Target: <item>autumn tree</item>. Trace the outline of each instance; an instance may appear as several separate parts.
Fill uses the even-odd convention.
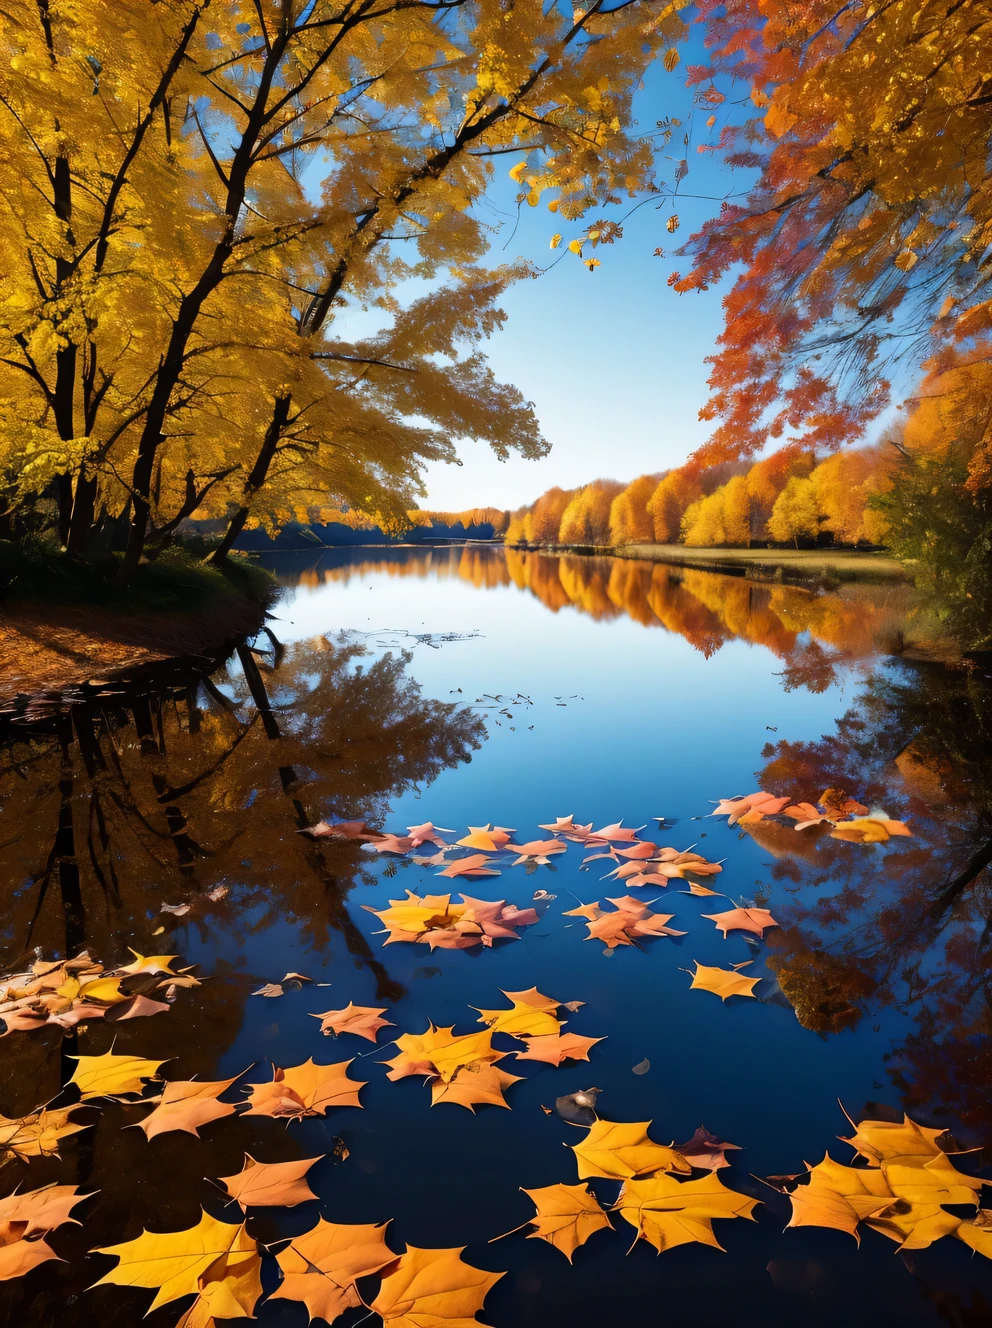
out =
[[[725,301],[726,323],[713,364],[713,393],[705,413],[717,426],[703,453],[708,460],[751,454],[787,431],[822,451],[857,439],[890,398],[884,374],[892,362],[950,347],[988,327],[992,292],[985,254],[992,194],[988,150],[992,127],[986,64],[991,19],[982,7],[953,0],[899,0],[881,7],[821,0],[799,7],[772,0],[757,13],[748,0],[703,0],[697,13],[708,34],[708,64],[691,70],[691,79],[722,102],[734,79],[750,90],[757,118],[727,118],[716,145],[730,164],[757,171],[757,181],[744,202],[728,204],[691,240],[692,269],[672,282],[678,292],[709,287],[733,268],[741,271]]]
[[[660,478],[656,475],[644,475],[633,481],[614,499],[611,509],[609,543],[615,546],[632,543],[652,542],[654,538],[654,523],[648,511],[648,504],[657,487]]]
[[[820,508],[816,486],[811,479],[793,476],[787,483],[775,502],[768,524],[768,530],[773,540],[783,543],[794,543],[798,549],[800,540],[814,540],[820,532]]]
[[[872,505],[872,498],[887,491],[891,483],[891,471],[895,456],[893,447],[883,447],[840,451],[828,457],[812,471],[810,478],[815,490],[823,530],[829,531],[836,543],[855,545],[859,543],[884,543],[887,531],[885,517],[877,505]]]
[[[220,8],[203,0],[120,1],[15,0],[0,13],[0,126],[5,282],[0,298],[0,466],[9,518],[54,499],[58,537],[74,553],[84,552],[109,518],[128,524],[124,578],[144,554],[164,547],[191,514],[229,517],[221,558],[247,523],[277,523],[332,495],[381,519],[402,519],[422,463],[453,457],[455,440],[469,436],[534,457],[544,449],[532,409],[519,393],[494,379],[480,348],[501,320],[498,300],[524,266],[483,267],[488,234],[473,207],[508,154],[540,165],[543,187],[566,218],[640,188],[650,180],[650,146],[630,135],[632,93],[655,53],[683,34],[674,6],[645,0],[608,7],[599,0],[583,13],[507,12],[494,0],[230,0]],[[381,331],[353,339],[337,323],[350,302],[379,311]],[[412,302],[395,299],[395,290],[411,277],[436,283]]]
[[[610,525],[611,511],[614,500],[623,490],[624,486],[612,480],[596,480],[576,492],[569,502],[563,513],[559,530],[558,542],[562,544],[577,545],[609,546],[610,541]]]

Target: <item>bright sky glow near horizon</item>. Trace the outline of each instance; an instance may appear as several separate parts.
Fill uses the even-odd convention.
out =
[[[699,137],[709,108],[696,109],[693,142],[685,149],[680,135],[688,128],[692,94],[684,87],[684,65],[701,59],[690,43],[674,75],[657,67],[637,103],[641,132],[653,132],[657,119],[674,114],[684,122],[658,160],[657,178],[671,185],[676,160],[684,155],[690,167],[676,206],[681,226],[673,236],[664,228],[672,206],[650,199],[625,220],[623,240],[595,251],[602,265],[591,273],[572,253],[535,280],[517,283],[501,301],[508,321],[485,349],[496,377],[517,386],[534,405],[551,454],[537,462],[516,457],[501,464],[483,441],[460,445],[461,466],[436,464],[427,467],[425,507],[451,511],[482,504],[515,509],[553,485],[572,487],[602,476],[625,481],[676,465],[705,440],[710,426],[697,418],[708,396],[705,357],[713,352],[721,327],[721,289],[680,297],[665,285],[671,271],[689,266],[675,251],[719,206],[720,197],[745,189],[749,179],[722,166],[715,154],[697,152],[698,141],[714,141],[719,125]],[[521,256],[544,268],[557,256],[548,249],[551,235],[560,229],[566,244],[599,215],[619,221],[635,204],[603,209],[578,223],[564,224],[543,205],[523,207],[513,240],[517,187],[507,174],[516,157],[497,159],[495,181],[481,213],[500,228],[488,257],[494,264]],[[652,256],[662,246],[665,257]]]

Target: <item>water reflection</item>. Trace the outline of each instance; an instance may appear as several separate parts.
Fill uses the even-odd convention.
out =
[[[86,943],[104,959],[123,957],[121,938],[147,926],[164,905],[191,908],[179,916],[161,913],[164,929],[194,923],[205,937],[220,913],[227,929],[262,932],[280,918],[295,919],[314,946],[324,946],[331,928],[343,933],[353,954],[377,973],[382,997],[398,993],[344,906],[354,884],[373,879],[359,844],[331,845],[294,833],[326,816],[382,822],[392,799],[468,758],[485,737],[480,719],[450,704],[424,698],[406,670],[410,656],[389,654],[366,663],[358,646],[338,646],[322,639],[261,650],[244,645],[222,672],[190,678],[162,692],[142,687],[109,700],[57,710],[33,725],[6,724],[0,760],[0,794],[5,832],[0,843],[0,871],[9,888],[1,929],[8,957],[40,947],[47,953],[73,953]],[[236,910],[227,898],[211,899],[226,890],[237,896]]]
[[[786,663],[785,684],[822,692],[833,683],[838,662],[869,661],[878,654],[900,649],[904,624],[911,607],[910,589],[903,584],[849,585],[829,592],[670,565],[617,558],[559,555],[472,545],[433,549],[405,548],[324,552],[308,566],[279,570],[289,584],[312,589],[328,583],[346,584],[377,573],[400,578],[458,579],[484,590],[514,586],[533,595],[553,614],[570,607],[601,622],[625,615],[647,628],[660,628],[680,636],[708,658],[734,639],[766,648]]]
[[[896,671],[877,671],[831,733],[814,742],[778,742],[765,748],[766,763],[758,775],[763,787],[810,799],[829,786],[859,790],[859,796],[912,823],[915,836],[881,852],[852,853],[816,829],[801,832],[767,821],[747,828],[752,837],[772,855],[771,877],[785,884],[795,902],[781,915],[789,925],[773,937],[770,963],[804,1025],[824,1034],[848,1028],[885,1006],[911,1014],[916,1027],[896,1048],[889,1069],[908,1107],[939,1109],[949,1103],[978,1138],[992,1138],[992,884],[988,872],[992,851],[992,680],[975,670],[903,665]]]

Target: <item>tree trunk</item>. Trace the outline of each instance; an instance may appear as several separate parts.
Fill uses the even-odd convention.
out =
[[[266,430],[258,455],[244,486],[242,504],[236,511],[220,544],[211,556],[210,562],[218,563],[224,561],[244,527],[250,511],[251,500],[265,482],[271,463],[275,456],[282,432],[288,420],[292,397],[285,395],[276,398],[271,418]]]
[[[77,480],[66,544],[67,550],[72,557],[82,555],[88,541],[94,521],[97,484],[95,477],[89,477],[82,471]]]

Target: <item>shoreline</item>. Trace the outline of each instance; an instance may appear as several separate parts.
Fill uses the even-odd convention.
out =
[[[908,579],[908,572],[902,563],[880,551],[845,549],[817,549],[803,550],[708,547],[693,548],[682,545],[665,545],[652,543],[607,547],[515,544],[504,546],[525,551],[586,556],[604,556],[663,563],[695,569],[768,580],[780,580],[802,584],[858,580],[879,582]]]
[[[149,612],[132,614],[86,605],[23,603],[0,607],[0,707],[16,709],[26,700],[43,696],[54,704],[78,699],[83,691],[167,664],[200,666],[221,661],[242,638],[258,632],[265,623],[266,606],[244,594],[232,593],[208,609],[195,612]]]

